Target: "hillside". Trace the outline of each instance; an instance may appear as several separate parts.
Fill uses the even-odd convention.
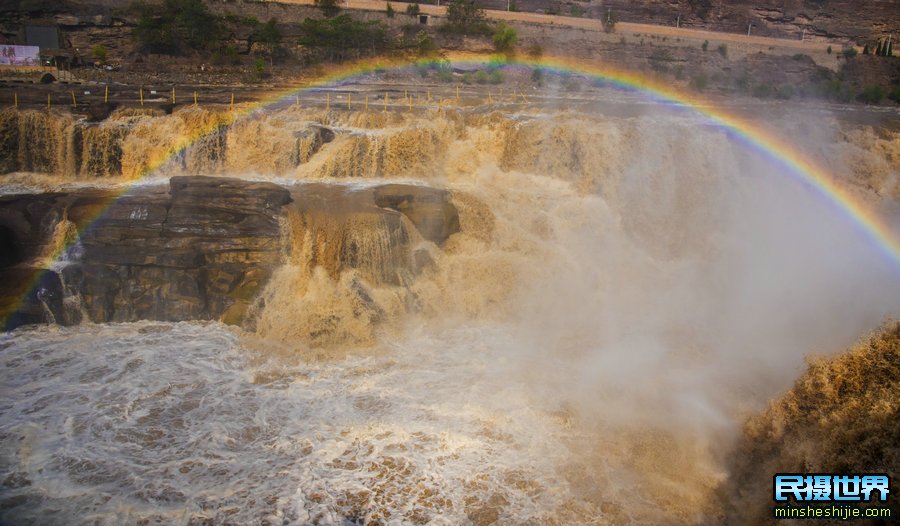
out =
[[[509,2],[509,8],[533,13],[489,12],[485,31],[470,35],[441,30],[447,19],[445,8],[422,4],[421,9],[431,17],[426,25],[404,13],[408,4],[394,2],[394,17],[382,10],[386,3],[369,0],[357,0],[338,17],[328,19],[307,0],[205,2],[216,29],[201,46],[160,48],[134,38],[142,18],[131,2],[104,0],[34,1],[0,6],[0,34],[15,42],[26,22],[49,23],[59,26],[64,49],[74,66],[98,64],[66,71],[64,80],[137,85],[228,86],[263,86],[290,83],[324,63],[387,55],[415,58],[450,51],[493,53],[492,30],[505,20],[519,36],[511,51],[521,57],[536,58],[542,54],[598,62],[666,78],[672,83],[692,90],[770,98],[817,98],[843,102],[887,103],[900,100],[900,61],[894,58],[846,55],[848,43],[873,44],[888,22],[897,17],[896,1],[873,2],[861,20],[850,15],[848,2],[761,2],[711,2],[708,10],[701,1],[665,2],[650,0],[638,2],[602,1],[563,4],[544,1]],[[268,23],[277,34],[278,42],[266,43],[259,39]],[[748,19],[755,20],[752,39],[735,30]],[[609,32],[600,24],[605,13],[621,22]],[[486,0],[479,5],[505,9],[505,1]],[[681,30],[673,28],[672,13],[683,13]],[[45,103],[48,94],[35,92],[36,102]],[[804,43],[793,32],[807,30]],[[103,60],[93,56],[96,47],[102,48]],[[0,84],[0,89],[19,89],[15,84]],[[18,100],[32,103],[24,92]],[[152,7],[153,17],[165,11]],[[758,7],[778,3],[781,7]]]
[[[804,31],[807,38],[844,38],[863,42],[887,36],[890,29],[900,27],[900,0],[871,0],[864,2],[866,8],[860,9],[861,2],[842,0],[610,0],[584,1],[552,0],[516,0],[510,3],[521,11],[539,11],[569,16],[581,16],[603,19],[611,12],[620,21],[668,25],[675,25],[678,20],[683,27],[695,27],[719,31],[745,33],[750,22],[752,34],[785,38],[800,38]],[[482,0],[478,3],[492,9],[507,9],[507,0]]]

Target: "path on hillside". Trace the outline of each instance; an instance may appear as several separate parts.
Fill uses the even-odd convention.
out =
[[[617,33],[638,33],[663,37],[674,37],[699,41],[707,40],[723,43],[730,43],[759,46],[768,48],[773,47],[794,52],[821,52],[830,43],[819,41],[806,41],[730,33],[627,22],[618,22],[615,27]],[[577,28],[602,32],[602,20],[535,13],[486,10],[487,17],[493,19]],[[339,2],[342,8],[376,11],[385,11],[387,0],[345,0]],[[431,15],[446,16],[446,7],[424,4],[419,4],[421,13]],[[314,0],[277,0],[278,3],[312,5]],[[398,16],[404,16],[407,3],[393,2]]]

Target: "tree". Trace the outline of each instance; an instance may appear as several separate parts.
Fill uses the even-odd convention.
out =
[[[493,35],[492,40],[495,48],[498,52],[505,53],[509,53],[513,51],[517,38],[517,33],[515,29],[502,22],[497,27]]]
[[[301,32],[300,43],[309,48],[320,51],[327,60],[340,60],[352,57],[357,58],[367,51],[373,54],[385,50],[389,43],[384,25],[377,21],[358,21],[347,15],[341,15],[330,19],[305,19],[301,26]]]
[[[271,18],[268,22],[258,27],[251,35],[251,41],[263,44],[267,49],[270,56],[270,62],[274,65],[275,52],[282,40],[282,35],[277,26],[277,18]]]
[[[314,5],[322,10],[325,16],[330,18],[335,16],[339,13],[341,9],[338,4],[338,0],[314,0]]]
[[[447,20],[441,29],[448,32],[466,34],[486,34],[491,30],[486,22],[486,18],[484,10],[477,6],[474,0],[451,0],[447,7]]]
[[[408,4],[406,8],[405,13],[410,16],[418,16],[420,13],[420,7],[418,3],[411,3],[413,4]]]
[[[393,18],[395,14],[395,11],[392,6],[390,2],[387,2],[386,7],[385,13],[388,18]]]
[[[256,42],[272,46],[276,46],[280,44],[282,40],[282,35],[277,26],[277,18],[272,18],[252,33],[251,39]]]
[[[202,50],[219,40],[220,30],[217,18],[208,10],[201,0],[165,0],[161,6],[147,4],[141,1],[135,2],[131,7],[138,16],[138,22],[133,32],[133,36],[143,50],[153,52],[171,54],[175,54],[189,50]]]
[[[252,80],[259,81],[268,76],[269,76],[266,72],[266,64],[264,60],[258,57],[254,62],[254,67],[252,73]]]

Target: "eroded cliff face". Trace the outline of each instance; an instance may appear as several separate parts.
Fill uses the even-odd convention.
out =
[[[290,189],[270,183],[197,176],[172,177],[169,186],[138,186],[125,192],[89,190],[0,197],[0,230],[4,257],[0,265],[2,309],[7,318],[7,328],[34,322],[76,323],[85,319],[95,322],[118,322],[140,320],[220,320],[237,325],[245,321],[252,306],[259,315],[266,307],[256,303],[273,273],[286,261],[303,267],[303,276],[312,276],[317,268],[325,269],[330,281],[339,282],[347,271],[353,274],[351,290],[364,297],[366,286],[398,286],[411,283],[428,260],[422,240],[439,245],[460,228],[458,218],[447,191],[407,185],[386,185],[357,190],[323,185],[303,185]],[[304,296],[302,288],[284,290],[284,294]]]
[[[544,0],[519,0],[516,4],[520,11],[541,11],[568,16],[585,16],[604,20],[610,11],[620,21],[674,26],[679,19],[682,27],[692,27],[729,32],[746,33],[748,23],[753,23],[753,34],[786,38],[799,37],[805,29],[807,38],[821,37],[827,38],[868,39],[881,37],[900,22],[900,4],[894,0],[868,1],[862,10],[858,2],[843,0],[606,0],[599,2]],[[499,0],[483,0],[480,4],[492,9],[506,10],[506,2]]]

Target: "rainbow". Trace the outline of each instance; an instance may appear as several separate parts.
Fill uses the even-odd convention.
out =
[[[487,55],[451,53],[441,57],[440,61],[454,65],[539,68],[555,73],[585,76],[602,81],[611,87],[638,92],[654,100],[679,106],[694,112],[739,140],[747,147],[794,177],[844,214],[855,228],[895,265],[900,267],[900,238],[887,220],[868,207],[862,200],[840,185],[827,171],[791,145],[790,141],[775,132],[731,113],[699,95],[638,73],[600,63],[559,57],[544,57],[533,60],[518,58],[510,59]],[[227,124],[290,99],[304,92],[326,89],[364,75],[412,67],[430,61],[392,60],[383,58],[356,62],[333,67],[313,81],[303,82],[290,88],[272,93],[256,103],[242,105],[232,113],[229,122],[218,122],[181,141],[176,147],[150,161],[135,182],[156,172],[167,162],[222,124]],[[23,285],[20,303],[41,279],[39,271],[36,276]],[[6,322],[19,305],[0,311],[0,318]],[[102,208],[95,216],[79,225],[79,229],[84,229],[102,216]],[[111,195],[109,204],[129,190],[127,185]],[[67,248],[60,245],[48,259],[57,260]],[[335,100],[335,109],[340,110],[340,104]]]

